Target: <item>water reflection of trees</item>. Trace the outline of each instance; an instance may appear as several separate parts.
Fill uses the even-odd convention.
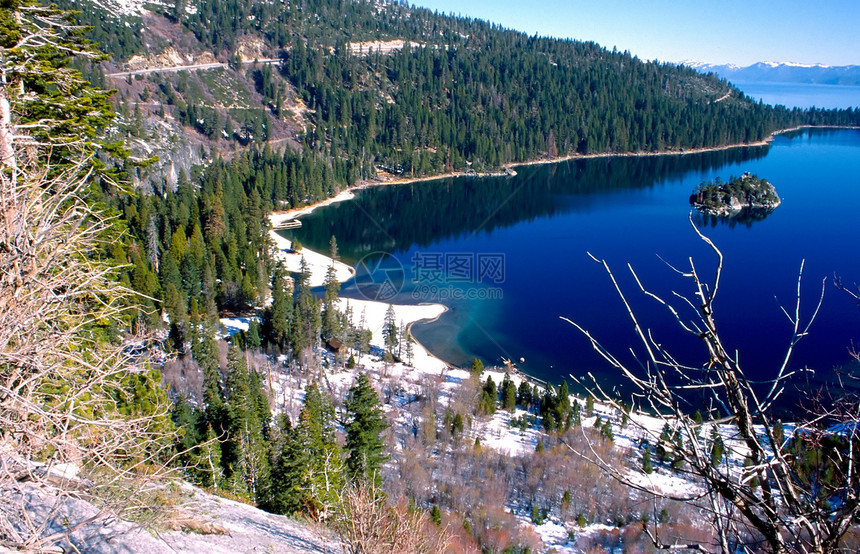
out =
[[[748,228],[755,223],[766,219],[773,211],[773,209],[761,208],[744,208],[736,214],[728,216],[716,216],[708,213],[696,212],[693,215],[693,222],[700,228],[710,227],[714,228],[720,225],[725,225],[730,228],[734,228],[740,224]]]
[[[377,188],[362,192],[352,201],[335,204],[303,218],[306,225],[295,232],[305,246],[326,249],[332,234],[336,235],[343,254],[357,257],[366,252],[381,249],[423,247],[440,240],[454,238],[477,230],[490,231],[543,217],[579,210],[589,210],[593,204],[587,195],[616,191],[647,189],[680,177],[692,171],[708,172],[725,165],[759,159],[768,152],[766,147],[735,149],[680,156],[612,157],[576,160],[555,164],[518,167],[518,176],[488,178],[466,177]]]

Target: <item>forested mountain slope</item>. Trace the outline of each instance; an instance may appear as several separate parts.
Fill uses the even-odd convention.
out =
[[[63,2],[83,9],[78,16],[111,57],[98,65],[78,64],[96,85],[119,90],[113,97],[118,116],[110,133],[126,140],[135,157],[159,161],[127,168],[134,181],[159,194],[115,198],[114,205],[123,212],[136,247],[113,251],[117,261],[129,263],[128,283],[151,299],[149,322],[157,325],[162,311],[181,329],[194,300],[199,313],[213,318],[224,308],[240,310],[256,305],[267,296],[274,265],[266,247],[265,215],[270,211],[313,203],[381,173],[412,176],[497,168],[511,162],[576,154],[678,150],[758,141],[777,129],[799,124],[855,124],[857,111],[793,111],[756,104],[725,82],[684,67],[642,61],[628,53],[610,52],[593,43],[532,37],[480,21],[439,15],[397,3],[335,0],[253,2],[249,0],[183,1],[166,5],[124,1]]]
[[[376,552],[439,552],[450,537],[453,551],[535,551],[541,543],[531,529],[551,515],[578,527],[558,527],[562,544],[587,525],[614,521],[619,528],[596,542],[617,545],[623,524],[641,535],[642,504],[591,465],[575,465],[568,447],[581,430],[580,400],[571,403],[567,383],[540,388],[497,371],[498,387],[476,359],[472,371],[411,368],[409,328],[390,306],[374,332],[365,314],[339,303],[335,270],[326,273],[324,295],[313,289],[307,264],[291,277],[270,237],[270,211],[312,203],[382,172],[406,176],[498,167],[509,162],[574,154],[677,150],[757,141],[776,128],[799,124],[856,124],[857,112],[790,111],[757,105],[723,82],[683,68],[649,63],[587,43],[534,38],[478,21],[447,17],[393,3],[340,0],[220,1],[145,4],[139,0],[60,0],[74,9],[109,54],[102,61],[68,24],[67,14],[28,0],[0,4],[0,63],[7,86],[0,88],[0,186],[3,217],[1,298],[3,321],[0,465],[0,548],[59,544],[78,527],[62,513],[28,497],[27,489],[51,483],[63,493],[56,506],[72,507],[84,487],[103,500],[97,520],[122,512],[145,518],[175,502],[155,482],[177,475],[212,491],[279,513],[309,517],[338,529],[345,543],[353,529],[385,532],[400,544]],[[598,412],[583,402],[600,452],[613,453],[613,425],[626,425],[629,409]],[[511,456],[479,442],[505,425],[527,434],[528,452]],[[694,521],[666,506],[657,521],[685,538]],[[225,340],[220,321],[227,314],[245,316],[248,326]],[[231,521],[202,499],[202,513]],[[433,197],[435,210],[453,198]],[[491,421],[500,403],[507,414]]]
[[[453,169],[497,167],[505,163],[577,153],[656,151],[718,146],[757,141],[778,128],[804,123],[851,123],[857,113],[804,113],[756,105],[727,83],[684,67],[642,61],[630,54],[606,50],[595,43],[532,37],[481,21],[440,15],[397,3],[332,0],[253,2],[249,0],[182,0],[135,9],[105,8],[102,1],[80,14],[83,22],[93,26],[92,36],[113,58],[101,72],[218,62],[222,66],[198,71],[163,71],[94,78],[120,90],[116,100],[128,134],[145,142],[165,141],[164,122],[172,124],[173,143],[191,144],[183,167],[244,146],[271,141],[326,156],[340,186],[373,176],[380,169],[399,174],[431,174]],[[176,181],[175,170],[166,175],[172,186]],[[88,2],[64,2],[78,8]],[[257,63],[253,60],[278,60],[274,63]]]

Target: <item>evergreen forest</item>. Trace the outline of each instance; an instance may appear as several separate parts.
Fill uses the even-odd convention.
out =
[[[148,7],[145,14],[120,15],[98,3],[62,0],[49,9],[33,0],[14,0],[0,5],[0,40],[4,49],[2,99],[12,102],[15,126],[31,142],[2,153],[4,194],[19,191],[19,171],[33,192],[63,195],[52,213],[83,213],[77,227],[64,221],[51,229],[94,229],[85,248],[63,256],[39,253],[45,276],[65,275],[66,264],[96,273],[103,288],[83,291],[57,321],[31,316],[32,333],[20,332],[2,344],[30,348],[1,356],[0,440],[16,440],[34,460],[80,461],[98,474],[109,433],[92,433],[117,421],[139,425],[134,440],[119,436],[111,463],[125,477],[169,465],[200,487],[277,513],[303,515],[318,522],[347,521],[364,493],[372,506],[386,498],[407,500],[380,518],[426,516],[435,529],[456,528],[451,544],[488,551],[529,552],[540,542],[519,527],[508,506],[539,523],[551,515],[588,523],[611,521],[619,528],[646,518],[610,478],[572,469],[568,448],[587,417],[600,454],[611,455],[614,429],[624,428],[629,409],[595,415],[593,399],[572,402],[567,382],[540,387],[505,376],[498,386],[477,362],[448,407],[437,403],[441,384],[428,378],[417,392],[400,389],[395,378],[376,381],[361,369],[362,359],[377,356],[385,369],[412,364],[411,336],[390,310],[384,321],[384,348],[371,352],[368,326],[361,314],[338,307],[339,284],[332,268],[321,288],[313,289],[307,267],[291,275],[279,261],[270,234],[270,213],[310,205],[373,179],[497,171],[519,162],[579,155],[678,152],[760,142],[777,130],[804,125],[858,126],[858,110],[787,109],[754,102],[725,80],[585,42],[530,36],[478,20],[435,13],[400,2],[353,0],[176,0]],[[518,408],[526,412],[508,426],[542,432],[533,456],[507,457],[465,438],[477,422]],[[224,68],[113,76],[136,58],[168,45],[152,28],[177,38],[170,46],[184,55],[210,53]],[[168,177],[155,171],[157,156],[137,155],[157,143],[167,153],[185,139],[196,162]],[[837,466],[840,443],[809,451],[792,442],[808,480]],[[13,293],[51,306],[75,281],[54,285],[41,297],[17,292],[28,275],[4,278],[0,317]],[[290,390],[290,410],[272,411],[272,372],[302,379],[301,391]],[[681,437],[667,431],[653,459],[647,443],[648,468],[683,469],[670,453]],[[0,261],[19,270],[12,246],[44,230],[37,221],[28,232],[0,234]],[[438,187],[416,202],[414,208],[449,213],[458,196]],[[96,353],[109,348],[124,365],[99,382],[91,377]],[[64,348],[50,366],[20,362],[42,345],[54,343],[60,329]],[[517,198],[510,206],[536,217],[554,210],[551,197]],[[383,409],[397,404],[411,418],[402,449],[391,444],[404,427]],[[32,46],[20,37],[40,34],[31,12],[52,22],[46,43]],[[250,317],[247,330],[225,337],[219,320],[227,316]],[[668,501],[664,523],[682,528],[693,523]],[[672,161],[653,156],[642,163],[665,175],[674,171]],[[251,43],[275,62],[256,63],[239,55]],[[336,237],[315,237],[334,259],[338,258]],[[403,41],[385,53],[361,42]],[[181,130],[168,141],[150,131],[159,126]],[[332,375],[357,368],[353,379],[339,386]],[[9,391],[25,388],[33,394],[13,403]],[[484,194],[488,184],[477,182],[462,194]],[[36,440],[28,421],[55,442]],[[393,203],[402,190],[392,188],[380,201]],[[740,155],[714,152],[714,165]],[[393,216],[391,225],[405,225],[409,212]],[[8,418],[13,406],[39,407]],[[501,212],[498,225],[514,221],[516,214]],[[587,174],[569,186],[591,187]],[[3,214],[18,214],[3,196]],[[220,85],[237,96],[217,97]],[[417,228],[409,242],[425,240]],[[487,213],[464,214],[482,221]]]

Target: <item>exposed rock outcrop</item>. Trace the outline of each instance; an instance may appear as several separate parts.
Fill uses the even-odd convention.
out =
[[[769,213],[779,206],[781,201],[773,185],[769,182],[747,172],[740,177],[734,177],[728,182],[724,183],[718,178],[714,182],[702,183],[690,197],[690,203],[700,212],[719,217],[734,217],[746,211],[752,210],[764,213]]]
[[[73,495],[61,494],[60,490],[44,482],[22,482],[19,486],[0,491],[0,516],[7,524],[0,527],[0,540],[7,533],[27,533],[34,526],[43,525],[40,536],[44,538],[54,535],[55,539],[42,547],[46,551],[66,552],[70,545],[77,551],[95,554],[134,553],[149,554],[174,554],[178,552],[214,554],[218,553],[231,554],[243,552],[304,553],[342,553],[339,541],[321,531],[302,524],[287,517],[268,513],[249,505],[212,495],[185,483],[168,487],[163,495],[172,505],[164,507],[165,515],[157,524],[146,526],[115,517],[108,509],[100,509],[86,499],[88,495],[83,491]]]

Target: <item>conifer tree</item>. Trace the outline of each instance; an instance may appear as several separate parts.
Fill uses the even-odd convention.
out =
[[[558,422],[565,421],[570,413],[571,409],[570,392],[566,381],[562,381],[557,394],[556,417]]]
[[[338,502],[338,496],[344,484],[344,470],[340,447],[338,446],[335,433],[334,408],[328,396],[314,383],[307,387],[304,404],[296,427],[286,433],[284,445],[273,470],[269,498],[273,511],[281,513],[293,513],[302,509],[319,521],[327,519]]]
[[[264,317],[264,329],[268,342],[276,346],[283,352],[289,345],[291,337],[291,325],[293,317],[294,303],[284,267],[279,263],[274,272],[272,280],[272,303],[266,311]]]
[[[470,371],[473,376],[480,378],[481,375],[484,369],[484,364],[479,358],[475,358],[472,363]]]
[[[75,24],[74,13],[43,5],[34,0],[9,0],[0,5],[0,46],[3,50],[2,70],[3,85],[0,89],[0,163],[7,168],[17,166],[15,150],[17,142],[29,148],[38,147],[53,171],[82,158],[98,169],[103,164],[93,156],[97,151],[124,154],[118,144],[109,145],[99,138],[114,117],[109,100],[110,92],[95,88],[70,64],[73,58],[97,61],[105,59],[83,35],[83,28]]]
[[[668,453],[672,443],[672,431],[667,422],[662,429],[656,449],[658,461],[662,463],[668,460]]]
[[[336,243],[332,236],[332,264],[328,267],[324,283],[324,287],[325,291],[323,299],[322,324],[322,338],[327,340],[337,336],[341,330],[341,315],[337,308],[337,304],[340,288],[340,284],[337,279],[335,266],[334,263],[337,250]]]
[[[249,322],[249,326],[247,331],[245,334],[245,342],[246,346],[249,350],[258,349],[261,345],[261,340],[259,331],[260,327],[258,321],[252,318]]]
[[[385,315],[382,333],[386,350],[391,356],[394,356],[396,347],[398,342],[398,331],[396,323],[396,317],[393,305],[389,305]]]
[[[502,402],[502,407],[504,410],[513,411],[516,407],[517,388],[513,383],[508,374],[506,373],[503,380],[501,392]]]
[[[527,410],[531,407],[532,401],[532,396],[531,387],[527,380],[523,379],[520,384],[518,388],[517,395],[517,402],[523,410]]]
[[[223,482],[224,474],[222,467],[222,456],[221,445],[211,425],[207,424],[203,442],[191,451],[189,467],[194,480],[205,488],[211,488],[218,489]]]
[[[496,410],[498,402],[498,391],[496,385],[491,376],[488,376],[486,381],[483,387],[478,407],[479,411],[482,415],[493,415]]]
[[[346,433],[347,431],[346,448],[348,452],[347,466],[351,478],[355,481],[373,481],[377,486],[381,485],[380,469],[387,456],[383,455],[384,445],[381,434],[388,426],[385,419],[378,396],[366,374],[362,372],[358,376],[356,382],[349,391],[346,403],[347,420]]]
[[[411,366],[413,362],[414,356],[414,347],[415,341],[411,333],[412,332],[406,332],[406,358],[407,364]]]
[[[600,428],[601,437],[606,440],[610,442],[614,442],[614,433],[612,427],[611,419],[607,419]]]
[[[225,444],[224,464],[232,470],[226,476],[231,477],[233,472],[237,472],[237,479],[241,479],[244,488],[253,499],[260,500],[267,489],[269,476],[269,453],[266,439],[268,422],[270,418],[267,403],[263,409],[258,399],[262,395],[259,380],[252,377],[243,352],[237,347],[232,347],[228,353],[227,380],[224,393],[226,400],[225,404],[228,423],[229,438]]]
[[[711,436],[711,448],[710,452],[711,462],[714,467],[718,467],[722,463],[725,452],[725,446],[722,438],[716,425],[712,425]]]
[[[302,257],[300,274],[296,285],[297,295],[293,324],[290,329],[293,354],[299,358],[306,349],[312,349],[317,346],[322,322],[319,303],[312,293],[310,283],[310,269],[304,257]]]
[[[642,468],[644,473],[649,474],[653,473],[653,467],[651,459],[651,452],[650,445],[645,441],[642,462]]]
[[[784,426],[781,420],[777,420],[774,426],[773,430],[774,440],[775,444],[780,447],[784,444],[785,438]]]

